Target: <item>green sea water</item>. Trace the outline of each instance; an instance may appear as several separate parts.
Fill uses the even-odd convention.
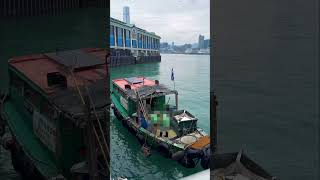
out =
[[[160,84],[164,84],[173,89],[174,87],[179,93],[179,109],[184,109],[189,111],[199,119],[198,126],[210,134],[210,113],[209,108],[210,104],[209,97],[209,79],[210,55],[191,55],[169,54],[162,54],[162,61],[158,63],[143,64],[111,68],[111,79],[138,76],[144,76],[151,79],[156,79],[160,81]],[[116,120],[112,112],[111,125],[110,129],[111,131],[110,143],[111,147],[111,173],[113,177],[125,176],[129,179],[177,179],[203,170],[199,163],[197,167],[193,169],[188,169],[183,167],[178,163],[163,157],[153,150],[151,157],[145,157],[140,149],[141,147],[136,138],[124,128],[120,122]],[[171,69],[174,68],[175,86],[171,78]]]

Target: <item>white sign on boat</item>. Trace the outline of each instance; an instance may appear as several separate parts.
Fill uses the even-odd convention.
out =
[[[128,110],[128,101],[124,98],[121,96],[120,98],[120,102],[123,107],[127,110]]]
[[[41,142],[49,148],[52,152],[56,152],[56,129],[57,129],[55,121],[51,121],[39,113],[38,111],[34,110],[33,115],[33,130],[35,135],[39,138]]]

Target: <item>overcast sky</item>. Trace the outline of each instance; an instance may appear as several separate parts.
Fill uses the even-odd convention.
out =
[[[123,20],[123,6],[130,6],[130,22],[141,28],[145,29],[148,31],[154,32],[161,37],[161,42],[166,42],[170,43],[174,40],[175,45],[181,45],[187,43],[197,43],[199,34],[205,35],[205,39],[208,39],[210,35],[210,0],[111,0],[111,17],[121,20]]]

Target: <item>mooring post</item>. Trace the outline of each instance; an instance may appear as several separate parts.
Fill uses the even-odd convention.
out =
[[[212,142],[214,143],[211,143],[213,147],[212,149],[211,147],[212,155],[217,148],[217,106],[218,104],[216,98],[216,94],[215,96],[214,92],[210,92],[210,94],[211,104],[212,104],[210,109],[210,113],[213,117],[212,118],[213,122],[209,124],[211,124],[211,137],[213,137]]]
[[[97,154],[96,149],[95,136],[93,131],[94,127],[93,122],[91,118],[91,113],[90,106],[89,102],[88,97],[85,97],[85,102],[84,109],[87,114],[87,123],[85,129],[87,149],[88,150],[87,157],[88,167],[89,175],[91,180],[98,180],[97,167]]]

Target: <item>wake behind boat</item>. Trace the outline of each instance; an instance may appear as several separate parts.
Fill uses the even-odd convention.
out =
[[[114,114],[131,133],[136,136],[138,140],[142,145],[142,149],[146,155],[150,155],[152,149],[156,150],[165,157],[175,160],[185,167],[194,168],[199,161],[201,161],[201,166],[206,169],[209,167],[210,155],[210,137],[201,129],[197,127],[197,121],[199,120],[188,111],[178,109],[178,91],[170,89],[160,84],[158,80],[153,80],[142,77],[132,77],[130,78],[122,78],[112,80],[112,90],[111,95],[113,106]],[[175,100],[174,105],[169,104],[170,99],[173,95]]]

